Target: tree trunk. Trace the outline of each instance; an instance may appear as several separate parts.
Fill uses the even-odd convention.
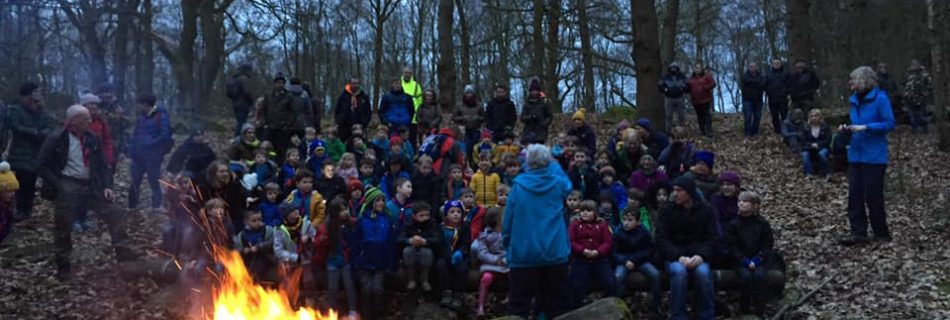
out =
[[[74,4],[63,0],[59,0],[60,6],[70,21],[76,28],[79,32],[80,42],[84,49],[83,53],[87,62],[92,82],[98,85],[108,82],[108,75],[106,61],[106,49],[103,38],[102,40],[98,33],[98,27],[102,9],[95,3],[85,0]]]
[[[779,52],[777,42],[776,18],[773,14],[774,9],[773,8],[775,0],[761,0],[762,8],[762,14],[764,22],[763,25],[766,37],[769,47],[769,56],[773,58],[779,57]]]
[[[423,35],[427,21],[428,5],[429,1],[425,0],[420,0],[418,3],[418,12],[417,14],[418,18],[413,35],[412,67],[413,72],[417,81],[421,83],[420,78],[423,50],[422,51],[423,43]]]
[[[634,44],[632,57],[635,61],[637,82],[636,100],[639,113],[650,120],[659,127],[663,127],[664,122],[664,114],[660,92],[657,88],[662,68],[660,63],[658,27],[658,18],[656,13],[655,0],[631,0],[631,8],[633,13],[632,22],[632,28],[634,32]],[[669,127],[663,129],[668,131]]]
[[[705,50],[705,43],[704,34],[706,26],[702,23],[704,17],[703,3],[700,1],[692,1],[692,13],[694,14],[693,21],[694,21],[692,31],[695,44],[695,50],[693,59],[694,63],[703,63],[707,66],[709,62],[703,61]]]
[[[138,5],[137,0],[125,0],[117,2],[117,23],[114,44],[114,60],[113,67],[115,79],[116,97],[124,97],[126,90],[126,79],[129,61],[129,52],[128,50],[129,36],[132,26],[133,12]]]
[[[666,12],[663,20],[663,24],[660,50],[661,62],[664,66],[671,64],[675,60],[676,46],[676,38],[678,31],[678,25],[677,25],[680,7],[680,0],[667,0]]]
[[[220,74],[222,59],[225,55],[225,42],[224,13],[227,9],[227,4],[220,8],[216,6],[216,1],[206,1],[202,2],[200,14],[201,20],[201,34],[204,50],[201,58],[201,64],[198,76],[197,88],[193,107],[202,118],[202,120],[211,118],[214,113],[211,108],[210,99],[211,95],[214,91],[214,84]]]
[[[531,57],[531,70],[532,76],[542,77],[544,73],[544,58],[545,48],[543,28],[544,11],[545,11],[543,0],[533,0],[533,18],[532,23],[533,27],[532,32],[532,47],[533,51]]]
[[[948,105],[950,105],[950,97],[948,97],[948,90],[950,90],[950,82],[946,76],[947,68],[943,45],[947,37],[946,30],[947,32],[946,13],[948,9],[945,1],[939,0],[926,0],[928,17],[927,22],[931,48],[930,52],[933,72],[933,85],[936,122],[936,127],[939,139],[938,148],[942,151],[950,151],[950,116],[948,116]]]
[[[144,36],[139,36],[135,37],[135,46],[137,50],[135,76],[136,82],[136,90],[140,92],[152,92],[153,88],[154,56],[153,43],[144,37],[152,33],[152,0],[143,0],[142,9],[142,13],[140,16],[139,29]]]
[[[576,0],[579,33],[581,42],[581,52],[583,68],[583,95],[582,106],[593,112],[597,111],[595,104],[594,70],[590,28],[587,10],[587,0]]]
[[[560,56],[559,43],[559,27],[561,11],[561,0],[550,0],[551,2],[548,7],[548,33],[546,54],[547,60],[545,64],[545,80],[543,81],[546,95],[552,112],[558,114],[563,112],[559,93],[558,82],[559,79],[557,69],[559,65]]]
[[[472,72],[471,63],[471,49],[470,30],[466,18],[464,6],[465,2],[461,0],[455,0],[459,18],[459,23],[461,47],[461,55],[460,59],[461,65],[461,82],[465,85],[472,84],[471,70]]]
[[[787,31],[787,40],[789,51],[789,60],[802,59],[809,61],[813,61],[812,50],[811,26],[810,17],[811,0],[788,0]]]
[[[453,111],[457,77],[455,67],[454,44],[452,34],[454,7],[453,0],[439,0],[439,7],[438,38],[440,55],[438,65],[439,102],[443,112],[449,112]]]
[[[383,25],[384,21],[377,14],[373,43],[374,41],[374,50],[373,87],[373,91],[371,95],[373,107],[373,110],[378,110],[379,106],[379,99],[381,84],[382,61],[383,53],[383,38],[384,34]]]

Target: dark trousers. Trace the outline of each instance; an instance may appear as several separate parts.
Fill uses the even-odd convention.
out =
[[[910,105],[909,108],[910,113],[909,118],[910,123],[913,132],[925,132],[927,131],[926,106],[924,105]]]
[[[151,191],[151,208],[157,208],[161,207],[162,196],[161,185],[159,181],[161,177],[161,171],[162,157],[154,158],[144,157],[132,160],[130,169],[131,173],[132,182],[129,189],[129,209],[137,209],[140,196],[140,186],[143,180],[143,176],[148,175],[148,181]]]
[[[99,195],[94,194],[90,188],[88,182],[83,182],[67,178],[62,178],[61,187],[54,202],[54,249],[57,264],[61,266],[69,266],[69,258],[72,248],[71,236],[74,214],[78,211],[78,207],[84,206],[96,212],[108,228],[114,250],[129,250],[128,243],[128,236],[126,232],[125,216],[117,205],[110,201],[106,201]]]
[[[436,275],[438,282],[438,286],[444,290],[449,290],[457,292],[463,292],[467,291],[468,285],[468,266],[467,262],[463,260],[462,262],[456,265],[452,265],[448,258],[440,258],[435,262]]]
[[[566,263],[557,265],[529,268],[511,268],[509,275],[509,314],[522,317],[527,319],[532,307],[532,300],[536,300],[536,315],[544,314],[547,319],[552,319],[566,312],[570,308],[568,286],[568,266]]]
[[[271,142],[277,155],[277,163],[283,163],[285,153],[290,143],[290,141],[293,131],[288,129],[277,129],[271,128],[265,130],[264,140]],[[301,159],[305,159],[308,155],[301,155]]]
[[[747,137],[750,137],[758,134],[762,115],[762,102],[760,98],[759,100],[743,100],[744,132]]]
[[[35,172],[22,169],[12,168],[15,172],[15,176],[19,182],[20,188],[15,194],[16,206],[19,215],[23,217],[29,217],[32,213],[35,195],[35,187],[37,176]]]
[[[752,271],[747,268],[739,268],[738,270],[741,292],[741,298],[740,303],[743,309],[747,308],[751,305],[759,311],[764,311],[763,308],[766,301],[767,277],[768,269],[759,267]]]
[[[363,317],[366,319],[377,319],[382,317],[386,309],[386,299],[384,287],[385,274],[385,270],[370,270],[364,269],[359,271],[359,275],[361,288],[361,305],[363,309]]]
[[[570,273],[570,281],[572,293],[572,304],[575,308],[580,307],[588,294],[590,289],[589,284],[593,283],[595,287],[602,289],[607,296],[616,296],[616,286],[612,271],[606,257],[593,261],[586,261],[586,259],[575,259],[571,262]]]
[[[874,232],[875,237],[886,238],[891,236],[887,225],[884,201],[884,180],[886,169],[886,164],[869,164],[851,163],[849,171],[848,217],[850,223],[852,236],[859,237],[867,237],[868,219]]]
[[[473,159],[473,149],[475,145],[479,142],[480,138],[480,130],[477,128],[465,128],[465,149],[466,159]]]
[[[242,104],[233,104],[232,108],[235,115],[237,125],[235,131],[235,136],[239,136],[241,133],[241,128],[247,121],[250,110],[250,106]]]
[[[711,111],[711,103],[705,103],[701,104],[694,105],[700,130],[703,135],[708,137],[713,135]]]
[[[787,118],[788,114],[788,102],[787,98],[783,97],[769,97],[768,101],[768,105],[774,132],[781,135],[781,130],[783,122]]]

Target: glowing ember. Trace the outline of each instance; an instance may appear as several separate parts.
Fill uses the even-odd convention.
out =
[[[307,308],[294,309],[291,304],[291,295],[285,291],[265,288],[255,283],[246,269],[240,256],[236,251],[221,250],[216,253],[218,261],[225,267],[225,274],[220,276],[220,281],[214,292],[214,320],[255,320],[259,319],[336,320],[338,316],[332,311],[327,315],[323,315],[315,310]]]

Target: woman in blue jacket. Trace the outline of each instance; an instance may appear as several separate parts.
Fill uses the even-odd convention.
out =
[[[507,260],[510,268],[509,287],[509,313],[526,319],[532,307],[532,299],[535,299],[536,315],[544,314],[548,320],[564,313],[569,305],[567,283],[570,248],[566,226],[562,216],[564,200],[571,191],[572,185],[569,179],[557,162],[553,160],[549,148],[543,145],[533,144],[527,147],[526,160],[529,169],[515,178],[512,185],[503,217],[503,241],[507,250]]]
[[[886,93],[878,88],[875,71],[867,66],[862,66],[851,72],[849,84],[854,93],[850,98],[850,125],[843,125],[838,129],[851,135],[850,145],[848,150],[849,176],[848,216],[851,228],[851,234],[840,241],[844,245],[854,245],[868,242],[867,231],[868,219],[874,232],[874,239],[878,241],[891,241],[891,235],[887,226],[883,194],[885,173],[888,161],[888,152],[887,135],[896,125],[889,99]]]

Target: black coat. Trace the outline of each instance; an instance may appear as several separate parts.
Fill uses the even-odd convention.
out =
[[[547,139],[549,127],[553,120],[553,115],[550,110],[548,104],[541,98],[529,98],[523,107],[520,119],[524,125],[523,136],[528,138],[532,142],[545,143]]]
[[[741,88],[743,100],[754,101],[762,101],[762,95],[766,87],[766,76],[759,72],[753,73],[749,71],[746,71],[742,78]]]
[[[265,126],[271,129],[291,129],[297,125],[298,109],[300,102],[294,102],[299,98],[286,91],[272,93],[266,96],[263,104],[263,108],[262,112]]]
[[[507,97],[503,99],[495,98],[488,102],[486,109],[486,126],[493,134],[496,142],[500,139],[506,131],[513,131],[517,120],[516,106],[511,99]]]
[[[320,175],[316,180],[315,178],[314,189],[327,201],[332,201],[337,196],[345,197],[348,190],[344,181],[341,177],[335,176],[331,178],[327,178],[321,173],[316,173]]]
[[[698,255],[708,262],[715,261],[714,252],[715,227],[713,209],[706,204],[696,199],[693,207],[688,209],[678,205],[672,204],[666,208],[660,213],[655,226],[656,230],[656,244],[658,257],[665,261],[677,261],[680,257]]]
[[[812,100],[814,99],[815,93],[819,88],[821,83],[819,77],[811,69],[805,69],[800,72],[792,73],[789,76],[788,92],[793,101]]]
[[[589,166],[585,169],[581,169],[576,166],[569,170],[569,176],[574,190],[582,191],[584,200],[591,200],[598,201],[600,190],[599,183],[600,185],[600,177],[596,170]]]
[[[689,92],[689,86],[685,75],[680,72],[675,73],[669,73],[662,77],[661,81],[658,84],[659,89],[664,96],[668,98],[681,98],[685,94]]]
[[[423,175],[419,172],[415,172],[412,174],[411,181],[413,187],[412,198],[415,202],[425,201],[433,207],[433,212],[438,212],[437,208],[441,206],[446,199],[446,188],[443,178],[436,172],[434,171],[427,175]]]
[[[730,262],[740,267],[744,267],[740,263],[744,258],[759,257],[765,266],[775,266],[778,261],[775,258],[773,233],[769,223],[761,216],[755,215],[747,217],[740,216],[727,226],[726,231],[726,240],[731,249]]]
[[[351,127],[355,124],[361,124],[365,132],[372,116],[372,112],[369,100],[366,94],[361,91],[356,94],[356,105],[351,104],[353,95],[345,89],[338,99],[334,111],[334,117],[335,121],[338,126],[338,130],[341,140],[346,141],[350,139],[351,135]]]
[[[409,239],[415,236],[419,236],[425,239],[427,243],[421,247],[429,248],[432,250],[434,255],[439,253],[439,250],[443,249],[444,236],[443,235],[442,228],[437,224],[435,220],[430,218],[429,220],[423,223],[419,223],[414,220],[410,223],[405,224],[400,234],[397,238],[397,243],[401,246],[410,246]]]
[[[195,183],[201,197],[199,203],[204,203],[211,199],[216,198],[223,200],[227,205],[227,211],[231,219],[233,230],[243,230],[243,223],[244,213],[247,208],[246,199],[246,193],[237,177],[232,176],[231,182],[219,188],[214,187],[209,181],[207,175],[202,175],[197,178]]]
[[[199,143],[190,138],[174,151],[168,162],[167,171],[173,174],[177,174],[183,169],[189,171],[194,174],[201,174],[216,158],[214,151],[205,143]]]
[[[629,231],[622,228],[618,229],[613,235],[612,248],[611,255],[615,264],[622,265],[628,261],[632,262],[638,266],[651,261],[654,254],[654,242],[650,232],[641,225]]]
[[[781,99],[781,101],[787,100],[788,90],[788,73],[783,67],[778,69],[770,68],[768,73],[766,76],[766,86],[765,91],[771,101],[772,100]]]
[[[44,182],[43,194],[45,198],[54,199],[62,189],[61,181],[63,177],[62,172],[66,165],[68,159],[69,145],[69,131],[62,130],[48,136],[40,148],[36,161],[37,165],[37,174]],[[86,155],[87,167],[89,175],[89,186],[98,200],[105,200],[104,189],[111,189],[113,185],[112,174],[106,161],[100,140],[92,133],[87,131],[82,134],[83,148]]]
[[[577,145],[584,146],[587,150],[587,154],[592,157],[597,152],[596,145],[596,136],[594,131],[589,125],[585,124],[585,125],[579,128],[573,127],[568,131],[567,135],[576,137],[577,141]]]
[[[821,125],[818,137],[814,137],[811,133],[811,127],[806,124],[802,129],[802,130],[799,142],[803,151],[818,151],[825,148],[829,148],[830,146],[832,135],[831,128],[827,125],[823,124]],[[813,143],[819,144],[817,148],[811,148]]]

